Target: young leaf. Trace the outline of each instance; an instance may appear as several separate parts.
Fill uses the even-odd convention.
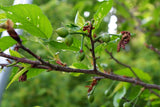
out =
[[[80,63],[75,63],[71,64],[76,68],[81,69],[89,69],[88,66],[84,65],[86,64]]]
[[[9,49],[10,55],[13,56],[20,58],[25,57],[16,51]]]
[[[10,37],[9,36],[5,36],[5,37],[0,38],[0,49],[3,51],[7,49],[17,43],[17,42]]]
[[[75,24],[76,24],[82,28],[83,27],[85,23],[85,20],[79,13],[78,11],[75,18]]]
[[[5,22],[6,20],[6,14],[4,13],[0,13],[0,24]],[[3,32],[5,29],[0,28],[0,32]]]
[[[7,86],[6,90],[7,89],[8,89],[9,86],[16,80],[26,71],[30,68],[30,65],[28,65],[25,67],[16,74],[12,79]]]
[[[104,1],[100,6],[94,16],[94,21],[95,19],[94,25],[96,30],[98,28],[103,18],[107,15],[111,8],[113,3],[113,0],[106,0],[108,1]]]
[[[63,43],[58,42],[54,41],[46,42],[49,44],[54,48],[59,49],[63,49],[67,50],[78,51],[79,49],[79,48],[71,46],[70,47],[68,46]]]
[[[119,107],[120,99],[121,101],[122,97],[126,94],[126,87],[123,87],[122,89],[118,91],[114,97],[113,102],[114,107]]]
[[[110,96],[111,97],[118,91],[123,87],[123,82],[121,82],[117,84]]]
[[[28,71],[30,72],[27,72],[27,79],[32,78],[38,75],[44,71],[47,71],[44,69],[40,69],[32,68]]]
[[[11,19],[13,22],[17,24],[17,27],[25,30],[34,36],[40,37],[43,38],[49,38],[51,36],[52,32],[52,28],[51,24],[46,16],[44,15],[39,7],[35,5],[27,4],[19,4],[21,5],[16,5],[8,7],[0,7],[0,9],[4,10],[6,12],[7,18]]]
[[[5,21],[6,18],[6,14],[4,13],[0,13],[0,24],[5,22],[6,20]]]

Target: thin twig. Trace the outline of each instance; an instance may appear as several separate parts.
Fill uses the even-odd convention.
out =
[[[48,62],[43,60],[43,58],[42,60],[40,56],[38,56],[32,52],[32,51],[21,44],[20,43],[20,48],[22,48],[24,50],[37,59],[42,63],[40,64],[46,65],[50,67],[53,66]]]
[[[18,46],[24,50],[37,59],[44,64],[46,62],[42,60],[40,56],[38,56],[29,49],[24,46],[21,44],[22,45]]]
[[[139,81],[140,81],[140,79],[136,74],[132,68],[130,66],[123,63],[118,60],[114,57],[113,56],[111,52],[110,52],[106,49],[105,51],[110,55],[112,59],[116,61],[117,63],[126,67],[129,68]],[[151,93],[155,94],[156,96],[160,97],[160,95],[152,90],[153,89],[149,89]],[[146,86],[145,88],[147,88]]]
[[[111,58],[119,64],[126,67],[130,69],[130,70],[135,76],[139,81],[140,79],[131,67],[131,66],[128,65],[121,62],[114,57],[111,52],[109,52],[106,48],[105,51],[109,54]]]
[[[152,45],[148,45],[147,43],[143,44],[149,49],[150,49],[160,55],[160,50],[158,50],[158,49],[153,47]]]
[[[96,64],[96,60],[94,48],[94,42],[92,36],[92,31],[93,27],[91,23],[90,25],[90,29],[89,36],[91,42],[91,46],[92,46],[91,50],[93,61],[94,71],[97,72]]]
[[[152,93],[156,95],[156,96],[160,98],[160,95],[151,89],[149,89],[150,93]]]

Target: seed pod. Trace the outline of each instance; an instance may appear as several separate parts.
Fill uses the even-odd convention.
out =
[[[88,100],[91,104],[94,100],[94,96],[95,95],[91,94],[89,95],[88,96]]]
[[[125,102],[123,105],[123,107],[131,107],[131,103],[129,102]]]
[[[61,27],[62,28],[58,28],[56,31],[56,32],[60,37],[64,37],[63,38],[67,36],[69,32],[68,31],[65,27]]]
[[[71,46],[73,42],[73,38],[72,35],[67,35],[67,36],[64,41],[64,42],[67,46]]]
[[[85,52],[84,54],[83,50],[80,50],[78,54],[77,55],[77,60],[80,61],[84,60],[85,56]]]

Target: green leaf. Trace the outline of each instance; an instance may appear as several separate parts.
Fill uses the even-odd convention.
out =
[[[119,82],[121,83],[118,83],[118,86],[117,84],[110,96],[111,97],[118,91],[123,87],[123,82]]]
[[[71,72],[70,75],[73,76],[77,77],[81,75],[82,74],[84,73],[77,73]]]
[[[104,93],[106,97],[107,96],[111,93],[111,90],[113,86],[116,82],[117,81],[113,81],[111,85],[109,85],[109,86],[105,91]]]
[[[150,78],[149,74],[147,74],[147,73],[142,71],[142,70],[136,68],[132,68],[139,78],[142,80],[150,82],[151,80],[151,76]],[[131,71],[129,70],[131,69],[125,68],[124,69],[118,70],[114,72],[115,74],[120,75],[124,75],[130,77],[135,77]]]
[[[5,23],[6,19],[6,14],[4,13],[0,13],[0,24],[3,23]],[[3,32],[5,29],[0,28],[0,32]]]
[[[27,72],[27,79],[33,78],[34,77],[47,70],[43,69],[40,69],[32,68],[28,70],[30,71]]]
[[[19,4],[21,5],[16,5],[8,7],[0,7],[0,8],[6,12],[7,18],[11,19],[14,23],[20,23],[17,26],[17,27],[25,30],[34,36],[40,37],[43,38],[49,38],[51,36],[53,28],[52,30],[52,28],[51,24],[46,16],[44,15],[39,7],[35,5],[27,4]]]
[[[95,53],[100,53],[106,48],[106,44],[101,44],[95,47]]]
[[[75,38],[74,37],[73,42],[72,46],[73,46],[79,49],[80,51],[81,43],[81,39]]]
[[[0,24],[5,22],[6,20],[6,14],[4,13],[0,13]]]
[[[20,58],[25,57],[16,51],[9,49],[10,55],[13,56]]]
[[[82,28],[83,27],[85,23],[85,19],[79,14],[79,11],[78,11],[75,18],[75,24],[81,27]]]
[[[0,49],[3,51],[7,49],[17,43],[17,42],[10,37],[9,36],[5,36],[5,37],[0,38]]]
[[[106,46],[109,51],[113,52],[117,51],[117,47],[118,43],[117,40],[112,40],[114,41],[110,41],[107,45],[108,46]]]
[[[52,47],[60,50],[61,49],[70,50],[74,51],[78,51],[79,49],[79,48],[71,46],[70,47],[63,43],[58,42],[54,41],[48,41],[50,42],[45,42],[51,45]]]
[[[7,89],[8,89],[9,86],[15,81],[26,71],[30,68],[30,65],[28,65],[25,67],[16,74],[12,79],[7,86],[6,90]]]
[[[84,65],[86,64],[80,63],[73,63],[72,66],[76,67],[74,68],[83,69],[89,69],[88,66]]]
[[[95,19],[94,25],[96,30],[98,28],[103,18],[107,15],[111,8],[113,3],[113,0],[107,0],[109,1],[104,1],[100,6],[94,16],[94,21]]]
[[[113,102],[114,107],[119,107],[120,99],[121,101],[122,97],[126,94],[126,88],[124,86],[122,89],[118,91],[114,97]]]

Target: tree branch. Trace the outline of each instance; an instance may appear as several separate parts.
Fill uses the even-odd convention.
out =
[[[101,76],[102,80],[104,78],[108,78],[114,80],[126,82],[131,83],[142,86],[143,87],[150,89],[156,89],[160,90],[160,86],[158,85],[152,84],[148,84],[141,81],[137,80],[133,78],[128,78],[121,76],[113,74],[109,74],[103,73],[99,71],[95,72],[94,70],[76,69],[71,68],[67,67],[64,67],[56,65],[51,64],[49,65],[42,65],[39,61],[35,61],[29,60],[25,58],[21,58],[15,57],[8,55],[5,54],[1,52],[0,55],[1,56],[11,59],[21,62],[36,65],[32,67],[35,68],[39,68],[46,69],[50,70],[48,72],[52,70],[63,72],[71,73],[69,72],[78,73],[90,74],[94,74],[100,76]],[[3,66],[5,66],[4,64]]]
[[[0,56],[14,60],[18,62],[21,62],[30,64],[41,65],[41,62],[37,61],[33,61],[25,58],[20,58],[8,55],[2,52],[0,52]]]
[[[97,72],[96,64],[96,60],[94,48],[94,45],[95,41],[94,43],[92,36],[92,31],[93,27],[91,22],[90,24],[90,27],[89,36],[91,43],[91,48],[92,46],[91,50],[93,61],[94,71]]]
[[[147,43],[143,44],[149,49],[150,49],[160,55],[160,50],[158,50],[158,49],[153,47],[152,45],[148,45]]]
[[[121,62],[114,57],[111,52],[110,53],[107,49],[105,50],[111,57],[111,58],[119,64],[128,68],[129,68],[139,81],[141,81],[140,78],[139,78],[131,67],[131,66],[125,64]],[[152,93],[159,97],[160,99],[160,95],[152,90],[153,89],[149,89],[151,93]],[[146,86],[145,88],[147,88]]]
[[[88,37],[89,36],[91,43],[91,51],[93,59],[93,63],[94,69],[90,70],[80,69],[69,68],[69,67],[55,65],[41,59],[41,57],[40,57],[35,54],[30,50],[24,46],[22,44],[21,40],[18,35],[19,34],[16,34],[13,28],[9,33],[11,37],[17,41],[20,48],[21,48],[30,54],[38,60],[39,61],[33,61],[26,58],[20,58],[5,54],[6,53],[0,52],[0,56],[14,60],[17,62],[14,66],[13,64],[14,67],[19,67],[21,66],[16,64],[19,62],[30,64],[33,65],[30,67],[34,68],[47,69],[49,73],[49,71],[57,71],[70,73],[71,72],[76,73],[93,74],[101,77],[97,77],[97,78],[102,79],[106,78],[119,81],[126,82],[142,86],[142,87],[147,88],[153,93],[158,96],[160,96],[157,93],[149,89],[155,89],[160,90],[160,85],[150,84],[149,84],[142,82],[130,66],[123,63],[122,63],[115,58],[113,57],[112,53],[110,53],[106,48],[106,51],[111,57],[114,60],[119,64],[124,66],[130,69],[134,75],[135,75],[137,79],[127,77],[119,76],[121,75],[110,74],[104,73],[97,70],[96,65],[96,60],[94,48],[94,42],[92,36],[92,29],[94,29],[91,23],[90,22],[89,28],[90,28]],[[1,66],[6,67],[9,65],[7,64],[0,64]],[[10,32],[12,31],[14,31],[14,32]],[[12,26],[10,27],[12,28]],[[14,34],[16,35],[13,35]]]
[[[119,64],[126,67],[130,69],[130,70],[135,76],[139,81],[140,79],[131,67],[131,66],[125,64],[121,62],[114,57],[111,52],[109,52],[106,48],[105,50],[111,57],[111,58]]]

